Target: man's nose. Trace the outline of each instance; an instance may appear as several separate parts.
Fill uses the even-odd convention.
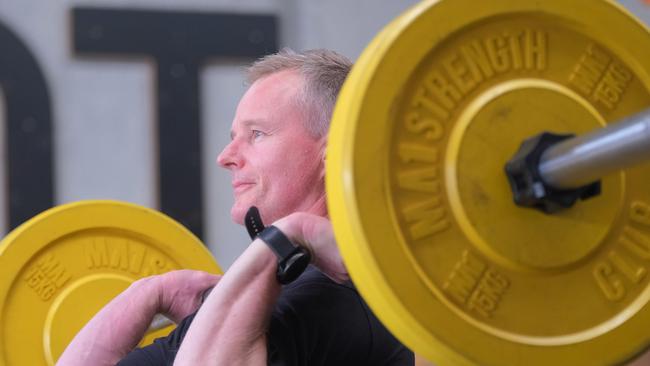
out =
[[[227,144],[218,156],[217,161],[218,165],[226,169],[230,169],[241,166],[241,160],[237,151],[237,147],[236,140],[232,140],[231,142]]]

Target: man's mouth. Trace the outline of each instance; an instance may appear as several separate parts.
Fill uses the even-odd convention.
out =
[[[233,191],[236,194],[242,193],[244,191],[253,186],[253,183],[249,182],[234,182],[236,183],[232,183]]]

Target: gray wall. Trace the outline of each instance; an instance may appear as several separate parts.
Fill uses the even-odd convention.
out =
[[[378,31],[391,19],[413,4],[417,0],[182,0],[0,0],[0,21],[18,34],[36,56],[44,72],[51,90],[55,136],[55,179],[57,204],[84,199],[108,198],[129,201],[157,209],[155,188],[154,85],[153,66],[147,62],[126,59],[90,60],[72,55],[69,34],[69,10],[76,5],[137,8],[164,10],[222,11],[247,13],[260,12],[278,14],[281,45],[299,49],[323,47],[334,49],[354,59]],[[244,65],[228,63],[214,63],[204,68],[201,75],[204,175],[206,210],[206,242],[222,266],[226,269],[248,243],[245,230],[230,222],[229,209],[232,202],[228,173],[216,167],[215,157],[228,141],[228,132],[237,102],[244,91],[241,72]],[[650,7],[637,0],[625,0],[621,2],[650,23]],[[4,105],[0,94],[0,142],[4,133]],[[5,167],[0,167],[0,192],[6,191]],[[0,165],[5,162],[5,149],[0,148]],[[0,195],[0,207],[5,207],[6,196]],[[0,212],[0,224],[5,222],[6,212]],[[6,227],[0,227],[0,232],[6,232]]]
[[[386,1],[379,7],[375,1],[248,0],[244,1],[224,0],[0,0],[0,21],[20,36],[38,60],[50,87],[54,128],[55,198],[57,204],[86,199],[119,199],[157,208],[154,119],[154,70],[152,64],[139,60],[115,58],[98,60],[75,56],[71,51],[69,10],[77,5],[165,10],[216,11],[278,14],[280,30],[280,45],[300,49],[323,47],[333,48],[354,59],[382,25],[416,1],[412,0]],[[226,269],[249,242],[244,229],[232,223],[229,214],[232,199],[229,174],[215,165],[216,154],[227,144],[230,125],[238,100],[245,90],[242,79],[243,65],[223,62],[210,64],[203,69],[201,77],[204,174],[205,222],[205,241],[221,265]],[[0,141],[4,141],[4,100],[0,95]],[[6,192],[5,167],[0,168],[0,192]],[[6,232],[6,212],[0,211],[0,232]],[[5,163],[5,149],[0,147],[0,165]],[[8,198],[0,193],[0,207],[5,207]]]

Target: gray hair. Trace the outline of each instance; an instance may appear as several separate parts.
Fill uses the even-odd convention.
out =
[[[288,48],[284,48],[275,54],[268,55],[254,62],[247,70],[247,80],[250,85],[257,80],[274,73],[286,70],[297,70],[304,80],[302,91],[298,97],[298,102],[308,117],[305,121],[305,127],[310,134],[315,137],[321,137],[327,135],[332,114],[338,94],[352,66],[352,62],[348,58],[333,51],[324,49],[309,50],[298,53]]]

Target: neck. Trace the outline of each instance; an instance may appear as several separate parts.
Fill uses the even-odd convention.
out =
[[[316,215],[324,217],[328,217],[327,202],[326,197],[324,191],[318,198],[311,206],[311,207],[306,210],[306,212]]]

